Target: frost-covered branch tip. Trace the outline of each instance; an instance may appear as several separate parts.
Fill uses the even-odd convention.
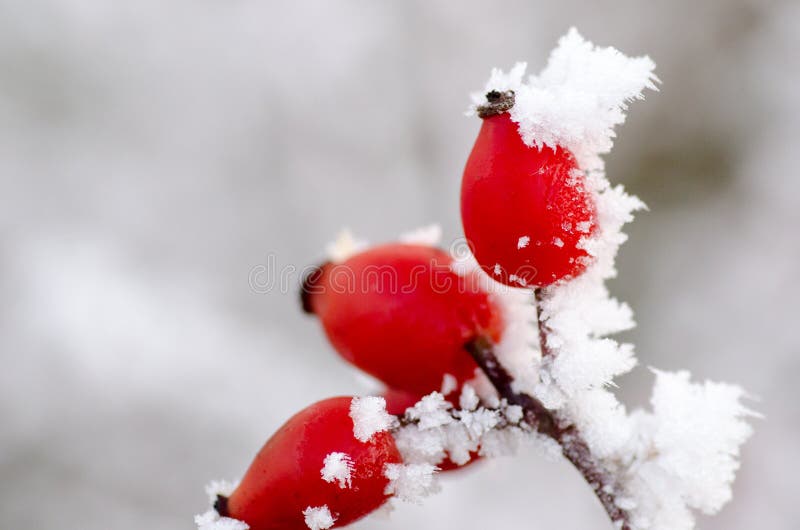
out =
[[[436,247],[442,231],[434,226],[406,234],[396,243],[371,246],[346,232],[328,250],[328,260],[303,279],[302,309],[320,319],[332,344],[350,362],[387,384],[384,397],[333,398],[315,403],[291,418],[267,443],[234,491],[216,493],[215,509],[196,518],[200,530],[247,530],[273,529],[276,519],[296,530],[344,526],[386,504],[387,496],[413,502],[437,490],[436,474],[484,458],[513,453],[520,443],[533,442],[547,455],[567,458],[585,478],[616,528],[623,530],[693,530],[694,512],[715,513],[729,500],[741,446],[752,433],[746,420],[754,414],[742,404],[745,394],[738,386],[711,382],[693,383],[688,372],[656,372],[650,411],[628,411],[610,390],[616,378],[637,365],[633,345],[616,342],[611,336],[635,325],[630,307],[610,296],[605,282],[616,275],[615,258],[626,237],[622,228],[644,204],[607,180],[601,155],[611,150],[615,127],[624,122],[627,105],[657,87],[653,61],[646,57],[627,57],[615,49],[596,47],[572,29],[561,40],[542,71],[523,80],[526,64],[519,63],[507,74],[497,69],[475,99],[473,109],[483,122],[462,178],[462,220],[469,251],[454,247],[450,254]],[[362,281],[358,289],[336,290],[337,272]],[[288,454],[294,459],[291,473],[275,475]]]

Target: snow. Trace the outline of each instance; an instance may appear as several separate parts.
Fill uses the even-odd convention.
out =
[[[354,465],[352,459],[346,453],[336,452],[332,452],[325,457],[321,471],[322,479],[330,483],[335,481],[338,482],[339,487],[343,489],[351,487],[351,474]]]
[[[357,238],[347,227],[340,231],[335,240],[326,245],[326,254],[329,260],[334,263],[342,263],[354,255],[368,249],[370,245],[368,241],[364,239]],[[437,224],[431,224],[403,233],[397,238],[400,243],[408,244],[430,246],[437,246],[441,243],[442,231],[441,226]]]
[[[326,253],[330,261],[334,263],[342,263],[354,255],[364,250],[368,247],[368,242],[364,240],[356,239],[349,229],[345,228],[337,235],[337,238],[326,246]]]
[[[426,396],[406,411],[405,419],[411,423],[394,431],[396,444],[406,464],[418,464],[439,465],[447,456],[455,464],[462,465],[470,461],[472,453],[496,456],[513,454],[522,440],[529,434],[526,427],[522,427],[523,411],[519,406],[509,406],[503,402],[490,403],[488,408],[482,405],[475,388],[469,384],[465,384],[460,397],[460,409],[456,409],[440,394],[435,392]]]
[[[452,422],[452,417],[449,411],[453,406],[437,391],[423,397],[423,398],[412,407],[406,411],[406,417],[413,420],[417,420],[421,429],[429,429],[446,425]]]
[[[480,267],[473,255],[460,255],[453,253],[454,262],[451,267],[456,273],[463,276],[474,275],[481,289],[489,293],[493,301],[502,313],[504,328],[500,342],[495,347],[495,353],[515,379],[514,391],[532,393],[538,378],[538,367],[540,363],[540,352],[538,348],[539,333],[536,324],[536,311],[532,291],[525,289],[513,288],[492,280]],[[472,385],[483,398],[483,392],[477,387],[487,383],[482,379],[481,383],[473,381]],[[495,273],[499,275],[502,271],[499,265],[495,265]]]
[[[226,517],[220,517],[216,511],[212,510],[208,510],[208,511],[200,515],[195,516],[194,520],[198,530],[248,530],[249,526],[244,522],[234,519]]]
[[[436,224],[432,224],[404,233],[399,236],[399,241],[403,243],[430,246],[437,246],[441,243],[442,233],[441,225]]]
[[[743,420],[758,415],[741,405],[745,393],[738,386],[714,382],[692,383],[688,371],[666,372],[655,370],[656,380],[651,401],[653,413],[638,411],[634,416],[639,425],[635,464],[638,468],[629,485],[629,495],[636,504],[633,511],[637,518],[646,521],[638,527],[656,530],[687,530],[694,527],[694,519],[688,507],[710,515],[719,511],[732,497],[731,485],[738,467],[740,447],[752,433],[752,428]]]
[[[244,522],[228,517],[221,517],[213,508],[204,513],[195,516],[194,520],[198,530],[248,530],[249,526]],[[238,486],[238,481],[219,480],[210,482],[205,488],[205,491],[211,504],[215,502],[218,495],[229,497]]]
[[[238,485],[238,481],[214,480],[209,483],[205,488],[205,491],[211,503],[215,502],[219,495],[229,497],[235,490]]]
[[[441,388],[441,394],[445,396],[450,394],[455,391],[458,387],[458,382],[456,378],[452,374],[447,373],[443,377]]]
[[[397,419],[386,411],[386,403],[383,397],[368,396],[366,397],[356,397],[352,399],[350,410],[350,415],[354,425],[353,430],[355,438],[364,443],[368,442],[376,433],[388,430],[394,425]]]
[[[332,527],[335,522],[335,520],[326,504],[320,507],[308,507],[302,512],[306,526],[311,530],[326,530]]]
[[[434,492],[438,491],[438,485],[434,479],[437,468],[432,465],[424,463],[420,464],[386,464],[384,474],[389,480],[385,493],[394,496],[403,501],[419,504],[423,498]]]
[[[471,385],[465,384],[462,390],[461,394],[459,398],[459,405],[461,409],[469,411],[474,411],[478,407],[479,403],[479,399],[475,390]]]
[[[534,396],[555,414],[561,423],[575,425],[599,463],[614,477],[620,490],[614,492],[618,505],[629,511],[634,529],[667,530],[689,530],[694,527],[693,509],[714,514],[731,498],[731,486],[738,464],[739,448],[752,432],[745,419],[753,414],[741,404],[745,394],[738,387],[719,383],[691,384],[688,372],[657,372],[651,412],[639,411],[630,414],[610,390],[616,378],[637,366],[633,345],[616,342],[609,336],[635,326],[631,308],[611,297],[604,282],[616,276],[615,260],[619,247],[627,238],[622,229],[645,204],[618,185],[613,187],[606,178],[601,156],[612,149],[615,126],[623,123],[629,102],[642,98],[643,89],[656,89],[653,61],[646,57],[629,58],[613,48],[599,48],[587,41],[573,28],[560,40],[541,73],[524,78],[526,63],[518,63],[507,73],[494,69],[484,91],[472,97],[476,105],[483,103],[486,91],[515,91],[515,105],[508,111],[526,144],[542,148],[566,147],[576,156],[580,169],[572,177],[585,179],[597,207],[597,229],[590,237],[591,223],[565,224],[564,229],[582,235],[579,244],[591,257],[584,275],[541,289],[538,316],[531,300],[514,299],[514,294],[495,287],[492,292],[503,309],[507,329],[497,353],[500,361],[514,378],[514,389]],[[513,446],[514,431],[498,429],[480,433],[480,453],[504,452]],[[470,423],[480,419],[471,417],[466,424],[470,439],[491,423]],[[545,331],[544,345],[529,331],[538,329],[536,320]],[[463,259],[462,272],[479,274],[470,260]],[[561,239],[551,241],[556,247],[564,244]],[[518,248],[528,243],[520,238]],[[557,454],[551,443],[550,454]]]
[[[633,346],[610,337],[635,325],[631,308],[610,295],[605,282],[616,276],[616,253],[627,238],[622,229],[645,204],[606,179],[602,157],[613,146],[614,127],[624,122],[628,103],[642,98],[643,89],[656,89],[653,61],[646,57],[629,58],[613,48],[595,47],[572,28],[559,42],[543,71],[523,81],[526,65],[519,62],[507,73],[494,69],[484,91],[473,100],[482,104],[486,90],[514,91],[516,100],[509,112],[526,144],[543,148],[567,147],[576,157],[580,168],[571,177],[584,180],[597,208],[596,231],[590,223],[565,223],[564,230],[580,234],[579,246],[591,257],[584,274],[534,292],[530,289],[514,288],[496,282],[476,264],[474,257],[451,247],[454,273],[474,276],[500,309],[505,328],[494,353],[513,379],[512,390],[538,398],[562,426],[574,426],[599,467],[614,481],[606,486],[617,506],[628,512],[633,530],[692,530],[695,510],[712,515],[730,500],[740,449],[752,431],[746,420],[755,415],[741,403],[747,397],[738,386],[711,382],[693,383],[688,372],[657,372],[650,411],[639,410],[629,413],[612,392],[615,378],[632,370],[637,363]],[[443,396],[455,391],[453,381],[444,377],[441,392],[431,393],[406,410],[402,427],[386,411],[383,397],[353,398],[350,412],[356,438],[366,443],[374,434],[391,428],[404,463],[387,465],[383,472],[390,481],[385,493],[413,503],[437,489],[435,468],[446,458],[461,466],[475,453],[490,457],[513,454],[521,443],[533,443],[547,458],[559,458],[563,451],[556,441],[534,432],[523,422],[523,410],[500,399],[483,374],[479,374],[462,388],[458,410]],[[342,452],[327,455],[321,473],[323,480],[348,486],[352,464]],[[331,260],[340,262],[365,246],[346,231],[328,248]],[[438,245],[442,229],[433,225],[399,237],[402,243]],[[309,528],[328,528],[334,521],[326,507],[305,510]],[[518,237],[518,249],[530,244],[529,236]],[[552,246],[563,246],[562,239],[553,239]],[[496,264],[494,274],[503,273]]]
[[[642,90],[646,88],[656,90],[657,79],[653,73],[655,65],[648,57],[629,58],[613,48],[600,48],[585,40],[574,27],[560,39],[557,47],[550,55],[547,66],[537,75],[530,75],[526,83],[523,79],[527,67],[526,63],[517,63],[507,74],[495,68],[483,92],[474,94],[473,101],[476,106],[483,102],[485,93],[492,90],[502,91],[513,90],[517,99],[509,112],[513,121],[518,123],[522,138],[529,145],[555,147],[560,144],[574,153],[584,170],[602,169],[600,154],[609,152],[613,144],[614,126],[624,122],[627,106],[630,101],[642,98]]]

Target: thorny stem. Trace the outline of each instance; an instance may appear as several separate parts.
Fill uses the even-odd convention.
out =
[[[631,530],[629,513],[617,505],[615,494],[618,490],[616,482],[611,475],[595,457],[574,424],[560,421],[554,412],[549,410],[536,398],[527,394],[513,391],[513,378],[501,364],[495,354],[489,341],[481,338],[467,343],[466,348],[498,392],[508,403],[522,407],[525,422],[540,433],[553,439],[561,446],[563,454],[582,475],[593,490],[611,520],[621,530]],[[541,349],[543,358],[554,355],[546,342],[548,331],[547,326],[537,316]],[[541,310],[542,294],[540,289],[535,290],[537,313]]]

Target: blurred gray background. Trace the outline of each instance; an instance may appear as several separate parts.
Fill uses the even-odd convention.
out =
[[[364,391],[351,370],[329,349],[317,324],[298,311],[295,274],[287,291],[253,292],[249,273],[274,256],[276,266],[302,267],[321,258],[325,243],[344,225],[374,241],[390,239],[408,228],[439,221],[448,240],[459,236],[458,195],[460,173],[480,123],[463,115],[470,91],[481,88],[491,67],[525,60],[538,71],[557,38],[574,24],[592,41],[655,58],[663,90],[634,105],[608,161],[609,177],[643,198],[651,207],[631,228],[612,290],[635,308],[640,326],[622,338],[636,342],[642,366],[620,381],[622,398],[631,406],[646,404],[652,377],[645,367],[692,370],[696,377],[739,382],[760,400],[752,405],[767,415],[746,448],[733,503],[700,525],[706,529],[798,528],[800,417],[798,316],[800,115],[800,4],[791,1],[543,2],[209,1],[0,0],[0,356],[0,527],[75,530],[194,528],[190,518],[207,507],[203,486],[209,479],[239,477],[268,435],[297,409],[323,397]],[[525,451],[517,458],[489,462],[445,479],[443,491],[420,507],[401,505],[388,522],[368,520],[355,525],[362,529],[609,528],[589,489],[569,466]]]

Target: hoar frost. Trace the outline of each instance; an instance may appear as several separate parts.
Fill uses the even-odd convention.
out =
[[[198,530],[248,530],[249,526],[244,522],[234,519],[226,517],[220,517],[216,511],[212,510],[209,510],[203,514],[195,516],[194,520]]]
[[[385,431],[391,428],[394,424],[396,419],[386,411],[386,403],[384,398],[369,396],[367,397],[357,397],[352,399],[350,410],[350,416],[353,421],[355,438],[362,442],[366,442],[370,440],[375,433]]]
[[[350,488],[351,484],[351,473],[353,469],[353,461],[347,454],[339,452],[332,452],[327,455],[324,460],[323,466],[320,473],[323,480],[327,482],[337,482],[340,488]]]
[[[635,326],[630,308],[610,296],[604,282],[616,275],[615,258],[620,245],[627,239],[622,228],[644,204],[618,186],[611,186],[605,176],[602,155],[612,148],[615,126],[623,122],[628,102],[642,98],[643,89],[655,89],[654,63],[647,57],[629,58],[613,48],[596,48],[572,28],[551,54],[546,68],[524,80],[526,65],[519,62],[508,74],[495,69],[483,92],[474,96],[475,105],[482,103],[487,91],[515,91],[515,103],[509,112],[525,144],[541,148],[566,147],[575,155],[597,207],[597,231],[589,238],[590,225],[564,227],[583,235],[580,245],[591,257],[591,264],[581,276],[540,290],[537,316],[533,304],[509,297],[507,291],[494,287],[492,292],[503,302],[510,325],[537,319],[545,332],[542,348],[537,337],[524,338],[524,330],[513,329],[507,345],[498,349],[498,358],[515,379],[515,390],[534,396],[564,422],[575,424],[593,454],[625,491],[614,491],[617,505],[628,512],[632,529],[687,530],[695,527],[690,508],[713,514],[729,500],[740,447],[752,432],[743,419],[752,414],[740,404],[744,392],[736,386],[708,382],[700,384],[690,382],[688,373],[657,372],[651,412],[636,411],[631,415],[608,389],[614,378],[631,370],[636,363],[632,344],[619,344],[608,336]],[[462,265],[467,272],[476,270],[474,260],[464,259]]]
[[[195,516],[194,520],[198,530],[248,530],[250,526],[241,521],[227,517],[221,517],[213,508],[204,513]],[[223,480],[213,481],[206,486],[205,491],[211,504],[217,499],[218,495],[229,497],[236,488],[239,483]]]
[[[418,503],[426,496],[438,490],[434,477],[437,468],[432,465],[424,463],[420,464],[387,464],[383,474],[390,480],[384,492],[406,502]]]
[[[320,507],[308,507],[302,512],[306,526],[311,530],[326,530],[332,527],[335,522],[335,520],[326,504]]]
[[[635,326],[631,308],[610,296],[604,281],[616,276],[615,259],[620,245],[628,238],[621,230],[645,204],[607,181],[601,155],[611,150],[615,126],[624,122],[628,103],[642,98],[643,89],[656,89],[655,64],[647,57],[629,58],[613,48],[600,48],[587,41],[573,28],[560,40],[541,73],[524,78],[526,63],[517,63],[507,74],[495,68],[483,91],[472,96],[475,106],[482,104],[487,91],[515,91],[515,105],[508,111],[526,145],[542,148],[567,147],[575,157],[581,170],[574,178],[584,178],[597,206],[597,229],[592,233],[590,223],[565,224],[564,229],[581,235],[580,246],[592,258],[586,272],[576,278],[539,290],[512,288],[494,281],[480,268],[472,255],[454,251],[452,269],[460,275],[474,275],[501,308],[505,329],[493,351],[513,380],[512,391],[536,397],[563,425],[575,425],[594,457],[615,483],[605,488],[628,517],[628,525],[635,530],[691,530],[694,526],[693,510],[714,514],[730,499],[740,448],[752,431],[744,419],[755,415],[741,404],[745,393],[737,386],[714,382],[692,383],[688,372],[654,372],[656,379],[651,401],[652,411],[636,410],[629,414],[610,390],[614,379],[636,366],[633,345],[618,343],[609,336]],[[458,410],[438,392],[431,393],[405,412],[402,428],[386,411],[384,398],[354,398],[351,407],[355,438],[366,442],[377,432],[392,430],[404,463],[387,465],[383,471],[389,482],[386,492],[411,503],[436,490],[436,466],[446,459],[462,466],[475,454],[495,456],[513,453],[521,442],[532,443],[548,458],[559,458],[563,450],[557,442],[532,430],[524,421],[524,410],[501,400],[482,372],[462,388]],[[322,479],[348,486],[351,462],[342,453],[330,453],[322,466]],[[340,262],[367,247],[345,230],[327,250],[332,261]],[[195,518],[200,530],[246,530],[244,522],[219,517],[213,510]],[[399,240],[405,244],[438,245],[442,230],[434,225],[405,234]],[[335,521],[326,506],[304,510],[305,521],[312,530],[329,528]],[[442,393],[452,393],[454,381],[444,377]],[[531,244],[529,235],[519,237],[517,248]],[[564,245],[561,239],[536,244]],[[498,263],[493,274],[504,272]]]

